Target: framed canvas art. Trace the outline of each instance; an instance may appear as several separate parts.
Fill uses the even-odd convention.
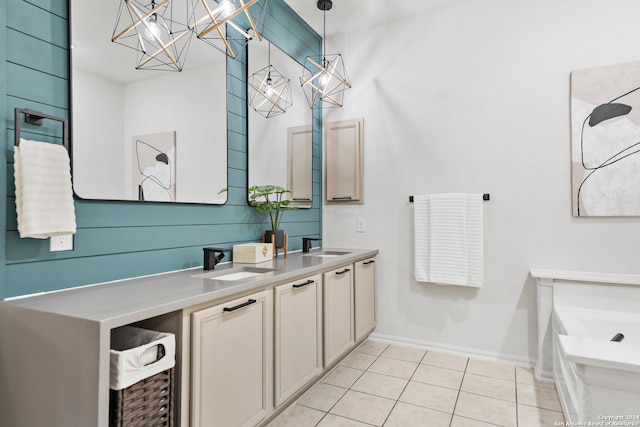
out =
[[[572,202],[574,216],[640,216],[640,61],[622,64],[574,71],[571,74],[571,86]]]

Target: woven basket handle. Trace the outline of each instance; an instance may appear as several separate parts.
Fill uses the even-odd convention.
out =
[[[148,348],[143,352],[139,355],[139,359],[141,360],[144,355],[149,353],[155,346],[156,350],[156,359],[152,361],[145,364],[144,365],[144,366],[148,366],[158,362],[165,356],[166,352],[165,346],[162,344],[158,344],[156,345]],[[142,365],[141,361],[138,365]]]

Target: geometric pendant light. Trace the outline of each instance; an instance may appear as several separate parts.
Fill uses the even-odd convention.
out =
[[[254,73],[249,78],[248,85],[249,105],[258,113],[268,118],[283,114],[292,104],[292,97],[290,83],[290,79],[285,77],[271,65],[270,54],[270,42],[269,45],[269,65]]]
[[[174,10],[174,0],[153,0],[146,4],[139,0],[122,0],[119,8],[115,26],[112,37],[112,41],[130,48],[138,52],[135,69],[143,69],[181,71],[183,64],[191,39],[192,32],[187,23],[190,18],[185,2],[184,8]],[[176,18],[182,19],[182,23],[178,22]]]
[[[263,39],[258,28],[264,19],[267,0],[149,0],[121,0],[112,37],[112,41],[130,48],[138,52],[135,69],[144,69],[181,71],[190,44],[194,36],[234,58],[240,48],[246,45],[252,38]]]
[[[197,0],[194,14],[197,18],[191,26],[199,39],[234,58],[240,48],[244,46],[252,39],[263,40],[258,27],[264,18],[267,0]]]
[[[318,101],[322,102],[323,107],[343,107],[344,92],[351,87],[341,54],[336,54],[328,55],[324,52],[323,55],[311,56],[306,57],[300,82],[302,88],[311,109]],[[331,9],[332,5],[332,0],[317,0],[317,9],[324,10],[323,53],[326,48],[325,44],[326,22],[326,11]]]

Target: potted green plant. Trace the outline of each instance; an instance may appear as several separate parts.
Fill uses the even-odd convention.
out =
[[[265,185],[263,186],[253,186],[248,188],[249,198],[250,204],[255,207],[258,211],[264,213],[268,211],[271,223],[271,230],[265,231],[265,241],[270,243],[275,233],[275,246],[280,247],[284,246],[284,231],[280,229],[280,225],[284,211],[297,209],[297,206],[291,206],[291,200],[287,196],[292,191],[276,185]]]

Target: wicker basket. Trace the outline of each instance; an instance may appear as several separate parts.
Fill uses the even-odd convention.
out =
[[[110,427],[131,427],[135,426],[154,427],[173,427],[174,423],[174,367],[149,377],[121,390],[110,390]]]

